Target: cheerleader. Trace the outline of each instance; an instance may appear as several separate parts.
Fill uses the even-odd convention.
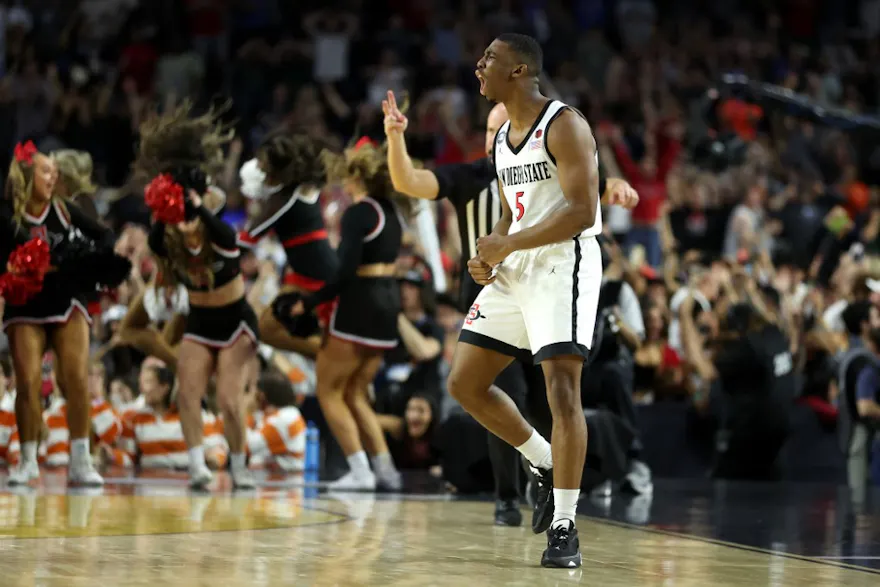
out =
[[[201,403],[211,376],[216,375],[217,402],[223,414],[225,431],[230,451],[230,470],[234,486],[241,489],[254,488],[254,481],[246,465],[244,394],[249,365],[255,356],[257,341],[257,318],[245,298],[245,285],[240,270],[240,257],[235,231],[212,213],[202,202],[208,187],[208,174],[222,166],[222,145],[229,140],[231,133],[225,131],[215,111],[193,119],[189,116],[189,107],[185,106],[143,124],[140,131],[141,143],[135,166],[136,173],[153,178],[145,191],[145,201],[154,213],[154,223],[147,241],[161,265],[161,274],[166,286],[173,286],[175,280],[187,288],[189,311],[177,359],[180,388],[177,400],[183,432],[188,449],[191,487],[204,490],[213,478],[205,459]]]
[[[239,235],[239,245],[252,248],[266,235],[274,233],[284,247],[288,265],[283,280],[283,292],[313,293],[319,290],[336,274],[338,262],[335,253],[329,243],[319,198],[326,175],[320,156],[322,149],[311,137],[278,130],[268,136],[257,149],[256,158],[244,164],[241,171],[242,191],[260,203],[260,212]],[[312,358],[316,356],[321,342],[318,320],[311,316],[299,321],[291,333],[275,315],[278,309],[277,305],[270,305],[260,315],[259,326],[262,341],[278,349],[299,353]],[[318,318],[328,319],[332,306],[326,303],[317,309]]]
[[[55,188],[55,194],[60,197],[76,204],[85,215],[97,223],[99,216],[92,197],[97,189],[91,178],[93,171],[93,161],[91,155],[87,152],[70,149],[63,149],[51,152],[51,156],[58,169],[58,178]],[[94,317],[101,314],[101,293],[96,291],[85,294],[85,299],[89,316]]]
[[[141,291],[131,301],[118,331],[119,343],[132,346],[148,356],[156,356],[175,373],[177,369],[177,351],[185,330],[187,315],[189,311],[189,301],[186,287],[171,280],[170,285],[165,287],[163,277],[159,274]],[[209,186],[203,202],[215,216],[225,205],[225,193],[213,186]]]
[[[38,478],[37,449],[42,420],[40,398],[42,379],[42,358],[47,349],[53,350],[58,362],[57,378],[67,400],[70,435],[70,464],[68,480],[73,485],[101,486],[104,479],[94,470],[89,449],[90,421],[90,404],[88,396],[88,362],[90,321],[82,293],[93,291],[100,284],[115,286],[123,280],[130,270],[130,264],[112,254],[114,237],[111,232],[87,217],[79,208],[54,193],[58,177],[58,168],[51,158],[37,151],[32,142],[17,145],[7,178],[4,201],[0,205],[0,216],[6,227],[0,267],[6,267],[14,245],[31,236],[38,243],[47,243],[53,269],[46,273],[39,292],[15,305],[7,294],[3,326],[8,337],[17,384],[16,415],[23,459],[9,477],[9,483],[14,485],[27,484]]]
[[[344,212],[341,222],[341,241],[338,249],[339,267],[337,274],[326,286],[291,303],[291,315],[303,316],[320,305],[338,299],[329,321],[329,337],[317,357],[317,395],[327,422],[347,458],[351,471],[331,484],[331,489],[375,489],[378,484],[393,489],[400,488],[400,476],[391,459],[383,432],[368,397],[368,389],[382,363],[383,352],[398,345],[397,321],[401,309],[396,271],[396,263],[402,239],[402,224],[390,198],[392,190],[383,151],[367,139],[363,139],[340,156],[325,152],[323,157],[330,177],[341,182],[354,203]],[[361,438],[372,456],[375,473],[371,471]]]

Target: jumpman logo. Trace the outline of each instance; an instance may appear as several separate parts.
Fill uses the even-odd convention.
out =
[[[556,266],[552,267],[550,273],[548,274],[555,274],[555,271],[556,267],[554,267]]]

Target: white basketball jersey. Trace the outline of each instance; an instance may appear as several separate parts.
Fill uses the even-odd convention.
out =
[[[508,137],[510,121],[501,126],[495,139],[494,156],[497,174],[502,186],[504,196],[512,212],[512,223],[508,234],[536,225],[567,204],[558,179],[555,158],[547,151],[546,138],[548,125],[568,106],[562,102],[553,100],[548,102],[529,132],[518,146],[512,146]],[[582,232],[580,236],[596,236],[602,233],[601,206],[597,199],[596,219],[594,225]],[[586,185],[582,189],[591,189]],[[596,158],[598,167],[598,152]]]

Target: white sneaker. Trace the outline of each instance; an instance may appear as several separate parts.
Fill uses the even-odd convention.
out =
[[[350,471],[335,481],[328,484],[328,491],[375,491],[377,483],[376,477],[372,471],[358,475]]]
[[[34,462],[30,462],[28,463],[22,463],[12,469],[7,480],[7,484],[10,486],[18,486],[29,485],[31,482],[39,479],[40,473],[38,464]]]
[[[252,473],[247,467],[241,468],[231,467],[230,472],[232,479],[234,489],[243,490],[248,490],[255,489],[256,483]]]
[[[82,487],[102,487],[104,484],[104,479],[94,468],[90,457],[80,462],[71,461],[68,473],[68,485]]]
[[[190,469],[190,488],[196,490],[207,490],[209,485],[213,479],[213,475],[206,465],[202,464],[195,469]]]
[[[377,469],[375,473],[377,486],[388,491],[397,492],[402,489],[402,477],[400,473],[397,469],[392,468],[390,469]]]

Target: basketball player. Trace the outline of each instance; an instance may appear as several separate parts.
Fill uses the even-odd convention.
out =
[[[462,246],[461,267],[466,268],[468,261],[476,255],[477,239],[490,233],[502,214],[494,165],[491,159],[497,132],[508,119],[507,109],[500,102],[492,108],[486,120],[486,157],[467,163],[443,165],[433,170],[416,168],[408,154],[404,134],[409,122],[398,107],[393,92],[389,91],[383,103],[384,123],[388,144],[388,165],[394,187],[401,194],[428,200],[447,198],[456,210]],[[519,460],[515,449],[491,434],[489,440],[489,454],[495,478],[496,506],[494,518],[496,525],[519,526],[522,518],[519,508],[516,476]],[[499,375],[494,384],[512,398],[520,406],[532,403],[533,396],[541,403],[546,402],[544,385],[540,378],[540,367],[534,367],[530,356],[527,363],[515,361]],[[599,180],[603,203],[633,207],[638,201],[638,195],[625,180],[617,178]],[[460,309],[467,314],[482,288],[468,274],[461,278],[459,301]],[[530,421],[540,429],[550,430],[549,422],[537,422],[533,410],[529,412]]]
[[[591,128],[579,112],[542,95],[537,84],[542,65],[542,49],[532,37],[516,34],[503,34],[492,42],[476,66],[482,96],[505,105],[510,118],[499,130],[495,139],[494,159],[502,200],[502,215],[492,233],[477,240],[477,256],[469,261],[469,270],[476,282],[487,286],[480,292],[465,322],[454,357],[448,384],[450,393],[484,426],[514,447],[532,464],[540,488],[532,522],[535,533],[547,531],[548,545],[542,556],[542,566],[572,568],[582,565],[575,516],[586,451],[587,431],[580,396],[582,367],[592,340],[602,275],[601,252],[595,237],[601,233],[601,214],[598,190],[598,157]],[[542,366],[554,426],[550,444],[528,424],[510,398],[491,384],[513,358],[529,357]]]

